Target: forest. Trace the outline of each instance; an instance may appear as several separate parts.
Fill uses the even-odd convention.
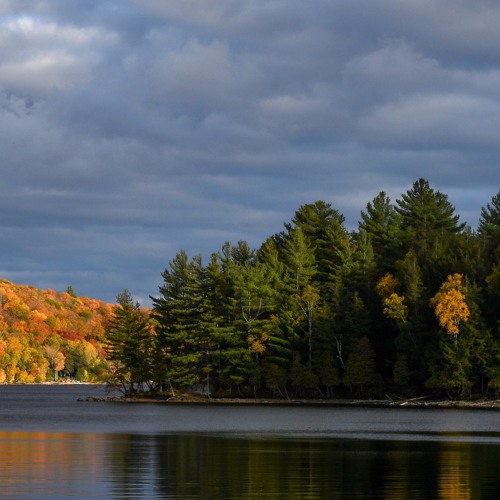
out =
[[[303,398],[377,397],[391,395],[408,397],[426,394],[450,398],[499,397],[500,376],[500,190],[482,209],[476,231],[460,220],[446,195],[432,188],[426,179],[419,179],[393,203],[382,191],[361,211],[358,230],[347,231],[343,215],[324,200],[300,206],[281,232],[269,236],[256,250],[243,241],[226,243],[204,263],[201,255],[189,256],[181,249],[161,274],[162,280],[151,311],[143,311],[126,289],[118,296],[114,315],[106,329],[106,349],[110,380],[130,392],[143,391],[174,394],[193,389],[208,396]]]
[[[41,290],[30,286],[14,284],[5,279],[0,279],[0,383],[39,383],[58,380],[99,381],[105,380],[107,376],[107,366],[104,344],[106,327],[113,315],[113,306],[104,302],[84,297],[78,297],[70,285],[64,293],[51,290]]]
[[[190,390],[212,397],[336,398],[349,397],[369,398],[430,395],[453,398],[500,398],[500,190],[481,210],[478,227],[473,231],[455,212],[446,195],[432,188],[426,179],[419,179],[393,203],[382,191],[362,209],[357,230],[347,231],[343,215],[324,200],[300,206],[279,233],[270,236],[256,249],[244,242],[225,243],[204,262],[201,255],[189,256],[181,249],[163,270],[157,294],[152,296],[152,308],[143,309],[126,289],[118,295],[116,306],[77,295],[71,286],[63,293],[0,281],[0,383],[34,383],[58,380],[103,381],[120,386],[124,393],[176,395]]]

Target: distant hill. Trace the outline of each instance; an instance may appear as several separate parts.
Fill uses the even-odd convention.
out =
[[[84,381],[99,381],[104,377],[106,364],[103,349],[105,325],[112,315],[113,305],[85,297],[77,297],[69,287],[69,293],[38,289],[30,286],[18,285],[0,278],[0,383],[33,383],[50,381],[62,378]]]

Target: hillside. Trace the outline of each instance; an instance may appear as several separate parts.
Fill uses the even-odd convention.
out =
[[[103,377],[105,366],[103,355],[104,326],[112,314],[113,305],[85,297],[78,297],[71,293],[42,290],[29,286],[15,284],[0,278],[0,383],[32,383],[50,381],[61,377],[83,381],[96,381]]]

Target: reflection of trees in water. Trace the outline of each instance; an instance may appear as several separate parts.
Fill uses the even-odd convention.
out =
[[[483,494],[500,490],[500,480],[497,473],[500,457],[500,447],[443,442],[393,441],[345,439],[287,439],[267,437],[243,438],[194,435],[146,436],[127,436],[113,441],[111,478],[116,494],[140,497],[150,496],[175,498],[330,498],[336,494],[394,499],[410,498],[414,494],[421,498],[475,498]]]
[[[458,443],[452,446],[444,447],[440,450],[440,469],[438,474],[439,486],[439,494],[440,498],[454,500],[467,499],[471,498],[471,449],[469,443]]]
[[[110,470],[108,471],[109,479],[112,483],[113,493],[119,497],[132,498],[154,498],[160,477],[157,468],[158,458],[155,452],[157,444],[157,438],[152,435],[144,435],[125,434],[111,436],[109,458]]]
[[[57,496],[61,498],[71,497],[77,495],[82,498],[107,496],[103,478],[103,457],[107,455],[108,444],[105,434],[50,432],[0,431],[0,497],[5,498],[51,498]]]
[[[475,446],[469,443],[448,443],[440,448],[438,480],[439,484],[439,498],[458,500],[462,499],[494,497],[500,490],[500,479],[498,473],[500,469],[500,455],[498,447],[493,445]]]
[[[500,446],[493,444],[474,444],[457,441],[463,436],[457,435],[455,442],[437,442],[326,438],[302,439],[265,436],[246,437],[206,435],[133,435],[12,432],[0,432],[0,480],[3,494],[17,495],[21,490],[25,493],[40,487],[51,488],[60,494],[102,491],[104,496],[109,492],[119,498],[316,498],[354,497],[395,499],[418,498],[462,499],[494,497],[494,493],[500,491]]]

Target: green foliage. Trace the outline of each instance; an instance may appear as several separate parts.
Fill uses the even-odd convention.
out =
[[[401,219],[399,235],[403,245],[403,252],[414,251],[421,269],[423,286],[429,288],[433,288],[439,285],[448,275],[458,270],[451,268],[453,259],[449,258],[456,249],[458,235],[464,230],[465,224],[459,222],[459,216],[454,213],[455,209],[449,202],[446,195],[432,189],[427,180],[419,179],[396,203],[395,209]]]
[[[374,383],[376,378],[375,373],[374,351],[371,346],[368,337],[364,336],[356,341],[346,364],[344,376],[344,383],[350,387],[356,386],[361,393],[365,387]]]
[[[399,228],[399,222],[398,215],[388,196],[384,192],[380,192],[366,207],[366,212],[362,211],[359,226],[360,233],[365,232],[370,239],[377,265],[382,273],[390,269],[394,262],[394,258],[397,253],[398,242],[397,235]]]
[[[403,229],[409,230],[418,238],[412,238],[411,243],[416,245],[424,243],[438,232],[451,232],[455,233],[460,231],[464,228],[465,224],[459,224],[459,216],[454,214],[454,208],[449,202],[446,195],[432,189],[427,180],[421,178],[415,182],[410,190],[401,195],[401,199],[397,200],[395,209],[401,218],[401,225]]]
[[[183,388],[199,383],[203,383],[203,362],[209,358],[211,345],[209,332],[203,322],[204,308],[204,272],[200,256],[196,256],[190,260],[185,252],[181,250],[169,264],[169,268],[162,273],[164,282],[160,289],[160,297],[153,298],[154,316],[157,326],[158,338],[160,347],[166,354],[168,381],[175,381],[177,386]]]
[[[291,230],[283,248],[283,259],[286,267],[288,279],[288,283],[291,289],[295,293],[299,293],[313,278],[316,273],[315,255],[301,228]]]
[[[161,386],[161,382],[155,378],[156,359],[155,354],[157,343],[151,325],[145,312],[141,310],[138,303],[134,303],[133,298],[128,290],[125,290],[117,296],[117,305],[114,311],[114,316],[109,323],[106,329],[106,349],[111,366],[109,382],[120,384],[126,392],[132,393],[146,385],[151,390],[156,390]]]
[[[482,211],[478,234],[461,223],[446,195],[433,189],[425,179],[419,179],[393,204],[382,191],[362,211],[358,231],[350,233],[344,227],[344,216],[323,200],[300,206],[282,232],[267,238],[257,252],[244,241],[226,244],[203,265],[199,255],[189,259],[185,252],[178,253],[163,273],[158,297],[153,297],[153,315],[158,344],[155,360],[163,366],[163,383],[178,388],[202,387],[207,396],[213,393],[255,395],[260,394],[318,396],[332,397],[356,392],[397,390],[412,395],[429,389],[448,392],[453,398],[476,392],[483,394],[500,387],[500,372],[495,367],[500,357],[500,316],[498,305],[500,294],[500,263],[498,229],[500,218],[500,192]],[[448,276],[463,276],[463,284],[443,290]],[[446,330],[459,335],[445,336],[439,322]]]
[[[396,358],[393,368],[393,376],[394,382],[398,385],[403,387],[408,386],[411,378],[411,375],[408,364],[408,357],[403,353],[399,353]]]
[[[323,296],[328,293],[332,265],[340,264],[339,254],[344,246],[349,245],[349,236],[344,227],[344,216],[329,204],[321,200],[311,204],[303,205],[296,211],[291,224],[285,225],[290,235],[295,229],[300,229],[306,239],[307,245],[313,249],[316,271],[315,280]]]
[[[61,310],[63,306],[62,305],[61,303],[51,298],[47,298],[45,299],[47,303],[48,304],[58,310]]]
[[[500,190],[496,195],[492,197],[491,204],[489,203],[481,209],[481,215],[478,226],[478,234],[483,237],[493,238],[498,235],[498,232],[500,228]]]

